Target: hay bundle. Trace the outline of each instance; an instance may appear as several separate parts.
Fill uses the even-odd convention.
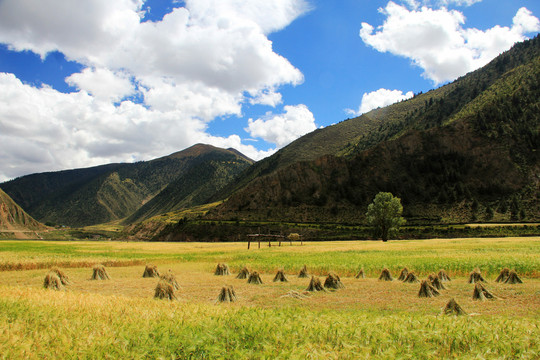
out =
[[[161,279],[169,283],[173,286],[174,290],[179,290],[180,288],[175,276],[170,269],[167,273],[160,276]]]
[[[473,293],[473,300],[479,300],[483,301],[486,299],[491,299],[493,300],[497,298],[497,297],[488,291],[482,284],[478,283],[476,283]]]
[[[237,298],[234,288],[231,286],[226,286],[221,289],[219,296],[218,294],[217,302],[224,302],[228,303],[230,302],[234,302],[238,299]]]
[[[414,272],[409,272],[406,277],[403,281],[406,283],[415,283],[420,281],[416,275],[415,276]]]
[[[307,267],[305,264],[300,271],[298,277],[301,278],[308,278],[309,276],[307,269]]]
[[[443,314],[450,315],[466,315],[466,313],[456,301],[455,301],[453,297],[446,305],[444,309],[443,310]]]
[[[228,265],[223,263],[218,263],[218,264],[214,273],[214,275],[230,275],[230,273]]]
[[[381,273],[381,274],[378,279],[384,281],[393,281],[393,278],[388,268],[384,268]]]
[[[480,282],[486,282],[484,278],[482,276],[479,269],[475,269],[474,271],[470,273],[468,281],[468,283],[474,284]]]
[[[50,271],[45,277],[43,285],[45,289],[63,290],[64,286],[59,276],[54,272]]]
[[[338,289],[343,288],[345,287],[343,283],[341,282],[340,278],[337,274],[331,273],[329,273],[325,281],[324,286],[325,288],[334,289]]]
[[[442,282],[438,277],[439,276],[434,276],[432,280],[431,279],[431,284],[435,289],[440,290],[446,290],[446,288]]]
[[[451,279],[448,275],[445,270],[442,269],[438,272],[437,276],[442,282],[451,281]]]
[[[273,280],[273,282],[288,282],[283,271],[284,270],[279,270],[276,274]]]
[[[322,284],[319,278],[314,276],[313,275],[306,291],[326,291],[322,285]]]
[[[510,270],[508,277],[505,282],[507,284],[512,284],[523,283],[522,281],[517,274],[518,273],[514,270],[512,270],[511,272]]]
[[[409,271],[407,267],[404,267],[401,272],[398,278],[399,281],[404,281],[407,277],[407,276],[409,273]]]
[[[54,267],[49,271],[55,273],[59,278],[63,286],[64,285],[69,285],[69,279],[67,275],[61,270],[58,268]]]
[[[304,299],[308,298],[307,294],[301,293],[297,291],[292,290],[287,293],[281,296],[281,298],[289,297],[299,299]]]
[[[258,272],[256,271],[255,271],[250,274],[247,282],[251,284],[263,284],[263,283]]]
[[[503,268],[505,269],[502,269],[499,275],[496,279],[495,281],[498,282],[504,282],[508,279],[510,271],[508,268]]]
[[[169,282],[162,280],[160,280],[157,285],[155,289],[155,291],[154,298],[161,299],[175,300],[177,299],[174,293],[174,287]]]
[[[242,268],[236,277],[238,279],[247,279],[249,277],[250,273],[250,272],[247,267],[243,267],[245,268]]]
[[[357,280],[359,278],[365,278],[365,275],[364,270],[365,269],[361,268],[356,276]]]
[[[94,280],[109,280],[110,278],[104,266],[100,264],[99,265],[95,265],[93,268],[93,274],[91,279]]]
[[[148,264],[145,267],[144,273],[143,274],[143,278],[154,277],[160,277],[159,270],[158,272],[157,266]]]
[[[425,297],[430,298],[435,296],[439,296],[440,294],[437,289],[436,289],[432,286],[430,284],[428,280],[425,280],[421,282],[421,286],[418,295],[420,297]]]

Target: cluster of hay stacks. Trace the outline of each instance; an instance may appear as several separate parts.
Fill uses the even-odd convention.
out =
[[[405,283],[415,283],[420,282],[420,281],[416,275],[415,276],[414,272],[409,272],[406,276],[403,281]]]
[[[483,301],[486,299],[496,300],[494,299],[498,298],[490,292],[480,283],[476,283],[475,286],[473,293],[473,300],[478,300]]]
[[[497,282],[501,282],[507,284],[515,284],[522,283],[522,281],[517,274],[518,273],[514,270],[510,270],[507,268],[503,268],[505,269],[502,269],[499,275],[496,279],[495,281]]]
[[[159,280],[159,281],[155,289],[155,291],[154,298],[159,299],[176,300],[177,298],[175,294],[174,293],[175,290],[173,286],[170,282],[163,280]]]
[[[443,310],[443,314],[448,315],[465,315],[467,314],[455,300],[453,297],[446,305],[444,309]]]
[[[110,280],[110,277],[106,270],[104,266],[100,264],[93,266],[93,273],[91,279],[94,280]]]
[[[237,300],[236,292],[232,286],[224,286],[221,290],[216,301],[219,302],[223,302],[227,303],[234,302]]]
[[[275,276],[273,280],[273,282],[288,282],[287,278],[286,278],[283,270],[278,270],[278,271]]]
[[[384,268],[381,273],[378,279],[378,280],[387,281],[393,281],[393,278],[388,268]]]
[[[263,284],[263,283],[258,272],[257,271],[253,271],[249,276],[247,283],[252,284]]]
[[[312,277],[309,284],[307,289],[305,290],[310,292],[315,291],[326,291],[323,286],[319,278],[315,276],[312,276]]]
[[[447,282],[451,281],[451,279],[448,275],[444,269],[442,269],[438,272],[437,277],[443,282]]]
[[[437,275],[433,274],[428,275],[428,279],[430,283],[435,289],[440,290],[445,290],[446,288],[442,282]]]
[[[333,273],[329,273],[325,281],[324,286],[325,288],[334,289],[336,290],[345,287],[343,283],[341,282],[340,278],[337,274]]]
[[[433,297],[438,296],[440,295],[439,291],[432,286],[429,281],[430,280],[424,280],[421,282],[421,286],[418,295],[420,297],[424,297],[429,298]]]
[[[309,276],[307,269],[307,267],[305,264],[300,271],[298,277],[299,278],[308,278]]]
[[[158,272],[157,266],[149,264],[148,263],[145,267],[144,273],[143,274],[143,278],[160,277],[159,270]]]
[[[69,278],[64,272],[59,269],[55,267],[55,268],[50,269],[49,273],[45,277],[43,285],[45,289],[63,290],[65,286],[69,284]]]
[[[247,279],[249,277],[250,273],[249,269],[247,267],[243,267],[236,277],[238,279]]]
[[[160,279],[167,282],[172,285],[172,286],[174,290],[179,290],[180,288],[175,275],[174,275],[170,269],[169,270],[167,273],[160,276]]]
[[[363,268],[361,268],[355,277],[355,278],[360,279],[358,278],[363,278],[361,279],[365,278],[365,273]]]
[[[224,276],[225,275],[230,275],[230,273],[228,265],[223,263],[219,263],[216,268],[214,275]]]
[[[407,277],[409,273],[409,271],[407,267],[404,267],[401,272],[398,278],[399,281],[405,281],[405,280]]]
[[[480,282],[486,282],[484,278],[482,276],[479,269],[477,268],[478,269],[474,269],[469,275],[468,283],[474,284]]]

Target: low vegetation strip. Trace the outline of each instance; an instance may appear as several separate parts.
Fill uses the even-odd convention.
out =
[[[0,345],[3,357],[36,359],[57,358],[108,358],[112,359],[183,358],[219,358],[228,359],[251,358],[269,358],[278,359],[301,358],[325,359],[332,358],[348,359],[367,358],[382,359],[402,357],[424,359],[430,358],[491,359],[510,358],[535,359],[540,350],[540,320],[532,318],[483,317],[432,315],[386,311],[344,310],[314,310],[299,306],[274,309],[158,301],[151,299],[135,299],[118,296],[64,292],[2,286],[0,301]]]
[[[274,273],[281,268],[288,273],[296,273],[306,264],[311,274],[326,276],[329,271],[335,271],[344,276],[355,276],[362,267],[367,277],[376,277],[385,266],[397,275],[406,266],[421,276],[444,269],[452,276],[466,276],[477,266],[487,275],[496,277],[502,268],[508,267],[527,277],[540,278],[540,237],[524,237],[520,238],[443,239],[431,240],[392,241],[385,243],[370,241],[328,242],[311,242],[302,246],[298,244],[268,247],[246,250],[246,243],[166,243],[116,242],[90,242],[0,241],[0,270],[19,270],[48,268],[52,266],[67,267],[89,267],[97,263],[110,267],[175,261],[205,263],[212,272],[216,263],[226,262],[235,273],[247,265],[264,273]]]

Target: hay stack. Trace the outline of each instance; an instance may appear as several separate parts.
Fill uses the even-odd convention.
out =
[[[322,285],[322,284],[319,278],[314,276],[313,275],[306,291],[326,291]]]
[[[305,264],[300,271],[298,277],[301,278],[308,278],[309,276],[307,269],[307,267]]]
[[[495,281],[498,282],[504,282],[508,279],[510,271],[508,268],[503,268],[505,269],[502,269],[499,275],[496,279]]]
[[[160,280],[157,285],[155,289],[155,291],[154,298],[161,299],[175,300],[177,299],[174,293],[174,287],[169,282],[164,280]]]
[[[393,281],[393,278],[388,268],[384,268],[381,273],[381,274],[378,279],[384,281]]]
[[[180,288],[175,276],[170,269],[166,274],[160,276],[161,279],[169,283],[173,286],[174,290],[179,290]]]
[[[243,267],[245,268],[242,268],[236,277],[238,279],[247,279],[249,277],[250,273],[250,272],[247,267]]]
[[[104,266],[100,264],[99,265],[95,265],[93,268],[93,274],[91,279],[94,280],[109,280],[110,278]]]
[[[507,284],[514,284],[523,283],[522,281],[517,274],[518,273],[514,270],[511,270],[509,273],[508,277],[504,283]]]
[[[160,277],[159,270],[158,272],[157,266],[149,264],[148,263],[145,267],[144,273],[143,274],[143,278],[156,277]]]
[[[343,288],[345,287],[343,283],[341,282],[340,278],[337,274],[331,273],[329,273],[325,281],[324,286],[325,288],[334,289],[338,289]]]
[[[420,281],[416,275],[415,276],[414,272],[409,272],[403,281],[403,282],[408,283],[415,283],[420,282]]]
[[[365,278],[365,275],[364,270],[365,269],[361,268],[356,276],[357,280],[359,278]]]
[[[453,298],[448,302],[443,310],[443,314],[448,315],[465,315],[467,314],[456,301]]]
[[[251,284],[263,284],[263,283],[258,272],[256,271],[255,271],[250,274],[247,282]]]
[[[273,282],[288,282],[288,280],[286,278],[283,270],[279,270],[276,274],[273,280]]]
[[[474,284],[480,282],[486,282],[484,278],[482,276],[479,269],[475,269],[474,271],[470,273],[468,281],[468,283]]]
[[[301,293],[297,291],[293,290],[290,290],[289,292],[281,296],[281,298],[289,297],[303,300],[304,299],[308,298],[307,294]]]
[[[43,285],[45,289],[61,290],[65,289],[59,276],[54,272],[50,271],[45,277]]]
[[[224,286],[221,290],[219,296],[218,294],[217,302],[224,302],[228,303],[230,302],[234,302],[238,299],[237,298],[234,288],[231,286]]]
[[[404,281],[407,277],[409,273],[409,271],[407,267],[404,267],[401,272],[398,278],[399,281]]]
[[[479,300],[484,301],[485,299],[489,299],[493,300],[497,298],[497,297],[488,291],[482,284],[478,283],[476,283],[473,293],[473,300]]]
[[[428,280],[425,280],[421,282],[421,286],[418,295],[420,297],[425,297],[430,298],[435,296],[439,296],[440,294],[437,289],[436,289],[432,286],[430,284]]]
[[[218,263],[214,275],[220,275],[218,276],[226,275],[230,275],[230,273],[228,265],[223,263]]]
[[[69,285],[69,279],[68,277],[63,271],[56,267],[54,267],[49,271],[55,273],[59,278],[63,286],[64,285]]]
[[[446,288],[442,282],[439,278],[438,276],[433,276],[432,281],[431,279],[431,284],[435,289],[440,290],[446,290]]]
[[[451,279],[448,275],[444,269],[442,269],[438,272],[437,277],[438,277],[440,281],[444,282],[449,281],[451,281]]]

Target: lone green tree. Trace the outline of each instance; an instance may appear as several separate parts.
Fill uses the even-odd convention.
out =
[[[394,197],[390,192],[380,192],[375,197],[372,203],[368,207],[366,215],[368,223],[374,227],[375,236],[380,237],[385,242],[388,240],[389,236],[394,236],[397,232],[400,226],[405,223],[405,219],[401,217],[403,210],[400,198]]]

